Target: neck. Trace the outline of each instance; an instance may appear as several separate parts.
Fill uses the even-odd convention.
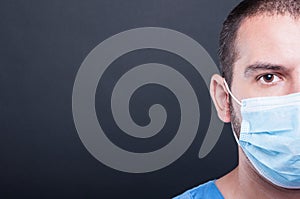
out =
[[[300,190],[294,190],[281,188],[274,185],[259,175],[248,159],[246,157],[242,150],[239,147],[239,166],[234,170],[224,177],[217,181],[217,185],[220,190],[225,198],[237,198],[246,199],[250,198],[279,199],[287,199],[285,198],[294,199],[300,199]]]

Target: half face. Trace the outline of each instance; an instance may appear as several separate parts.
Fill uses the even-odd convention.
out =
[[[231,90],[234,96],[240,101],[244,99],[257,97],[278,96],[300,92],[300,19],[295,19],[288,15],[284,16],[280,15],[271,16],[263,15],[248,18],[244,21],[239,29],[236,41],[236,50],[238,55],[233,68],[233,76],[231,86]],[[238,134],[241,119],[240,110],[240,106],[233,99],[231,104],[229,100],[229,95],[225,87],[222,76],[216,75],[212,76],[210,92],[219,116],[223,122],[232,122],[235,129]],[[230,103],[232,107],[230,109]]]
[[[233,69],[233,77],[231,90],[235,97],[241,101],[243,99],[258,97],[277,96],[300,92],[300,20],[287,16],[268,16],[256,16],[248,19],[243,22],[238,32],[236,43],[236,49],[238,53],[238,57]],[[231,107],[231,114],[230,119],[235,132],[239,134],[241,122],[240,106],[232,100]]]
[[[300,20],[297,20],[287,15],[288,16],[259,16],[248,19],[242,24],[239,30],[236,43],[237,45],[238,58],[234,65],[233,72],[232,91],[239,100],[247,98],[271,96],[279,96],[293,93],[300,92]]]

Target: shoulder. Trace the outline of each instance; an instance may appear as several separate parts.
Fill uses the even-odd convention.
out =
[[[215,184],[215,180],[214,180],[198,186],[189,190],[178,196],[172,199],[224,199],[221,193]]]

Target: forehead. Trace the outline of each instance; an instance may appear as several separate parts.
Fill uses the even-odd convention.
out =
[[[300,68],[300,20],[293,18],[288,15],[284,16],[280,15],[269,16],[265,15],[261,15],[248,18],[243,21],[237,33],[236,48],[238,55],[236,65],[252,64],[257,61],[278,64],[286,64],[290,65],[293,64],[298,63]]]

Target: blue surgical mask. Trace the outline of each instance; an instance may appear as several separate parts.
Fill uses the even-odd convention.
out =
[[[259,174],[272,183],[280,187],[291,189],[300,189],[300,93],[297,93],[284,96],[268,97],[264,97],[245,99],[240,102],[231,92],[225,80],[224,82],[228,91],[234,100],[241,105],[241,112],[242,120],[239,140],[235,137],[245,154]]]

